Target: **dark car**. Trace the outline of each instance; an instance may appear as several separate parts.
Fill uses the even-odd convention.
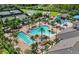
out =
[[[72,27],[75,29],[77,29],[77,27]]]

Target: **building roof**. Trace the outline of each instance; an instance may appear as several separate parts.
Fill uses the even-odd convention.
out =
[[[12,15],[21,14],[22,14],[22,12],[16,9],[16,10],[4,11],[0,11],[0,16],[4,16],[3,17]]]
[[[2,18],[3,22],[7,19],[6,18],[9,20],[11,20],[15,18],[15,17],[11,15],[9,16],[7,16]],[[19,14],[15,15],[16,17],[16,18],[23,19],[28,16],[24,15],[26,14]]]
[[[52,54],[79,54],[79,40],[74,46],[69,48],[58,50],[51,52],[49,53]]]
[[[65,17],[69,16],[69,14],[61,14],[61,17]]]
[[[75,24],[79,25],[79,21],[76,20],[76,22],[75,20],[73,24],[75,25]]]
[[[1,11],[0,13],[0,17],[2,15],[7,15],[11,13],[8,11]]]
[[[79,32],[75,31],[77,32],[68,32],[70,33],[66,32],[68,33],[64,33],[61,35],[63,38],[65,40],[61,40],[60,42],[50,49],[49,49],[48,53],[53,53],[51,54],[56,53],[56,54],[59,53],[69,53],[67,49],[71,49],[71,48],[72,47],[74,47],[74,46],[79,40]],[[72,48],[72,49],[76,49],[71,52],[75,51],[76,51],[77,48],[76,47],[74,48]],[[77,46],[78,48],[79,47],[78,44]],[[63,36],[64,36],[65,37],[63,37]],[[77,52],[74,52],[75,53]]]

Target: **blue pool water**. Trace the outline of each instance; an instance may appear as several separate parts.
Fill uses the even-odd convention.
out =
[[[19,39],[24,41],[26,44],[30,45],[34,43],[35,41],[30,38],[30,36],[29,36],[23,32],[18,32],[17,35]]]
[[[33,35],[41,35],[41,30],[43,33],[43,35],[48,36],[51,34],[53,34],[53,33],[49,31],[49,27],[45,25],[44,25],[34,28],[33,27],[30,33]],[[34,43],[35,41],[32,39],[30,39],[32,38],[23,32],[18,32],[17,35],[19,39],[24,41],[26,44],[30,45]]]
[[[49,27],[45,25],[43,25],[32,29],[31,32],[32,35],[41,35],[41,31],[43,34],[43,35],[48,36],[51,34],[54,34],[49,31]]]
[[[79,15],[74,15],[73,18],[78,19],[79,19]]]

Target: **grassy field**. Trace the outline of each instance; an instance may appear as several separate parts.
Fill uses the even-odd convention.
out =
[[[52,12],[51,10],[50,15],[52,16],[56,16],[61,13],[57,12]],[[30,10],[27,9],[20,9],[25,13],[26,13]],[[40,10],[33,10],[39,13],[45,12],[46,11]]]
[[[1,53],[0,54],[9,54],[7,50],[3,49],[1,50],[0,51]]]
[[[25,13],[28,13],[26,12],[30,10],[26,9],[20,9]],[[42,13],[43,12],[45,11],[38,10],[34,10],[34,11]]]
[[[58,12],[50,12],[50,15],[55,16],[56,16],[61,13]]]
[[[26,9],[20,9],[25,13],[27,13],[28,10]]]

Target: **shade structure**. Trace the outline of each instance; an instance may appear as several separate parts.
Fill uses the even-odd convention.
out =
[[[72,17],[76,20],[79,20],[79,15],[75,15]]]

